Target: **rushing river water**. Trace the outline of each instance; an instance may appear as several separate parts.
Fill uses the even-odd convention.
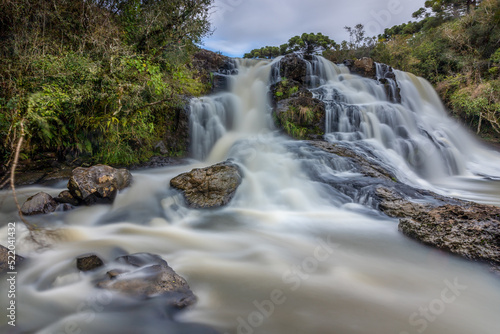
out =
[[[51,248],[38,253],[19,222],[11,195],[2,191],[0,243],[5,244],[8,222],[17,222],[18,233],[17,251],[31,259],[19,272],[17,279],[17,327],[8,326],[6,317],[2,315],[1,333],[173,333],[208,333],[198,323],[218,329],[221,333],[382,334],[500,334],[500,281],[485,267],[416,243],[397,232],[398,221],[376,211],[368,195],[361,192],[341,192],[317,180],[331,179],[348,184],[360,178],[346,159],[326,159],[325,154],[303,142],[290,140],[274,131],[268,97],[269,84],[281,79],[275,62],[238,61],[238,75],[231,78],[231,92],[192,100],[191,105],[192,162],[187,165],[133,172],[134,184],[118,195],[113,205],[88,207],[31,218],[39,225],[59,229],[59,239],[49,239]],[[312,94],[326,103],[326,140],[350,146],[359,152],[374,156],[403,182],[443,194],[500,206],[500,155],[485,148],[449,117],[429,83],[410,74],[395,71],[403,100],[396,104],[375,81],[351,75],[347,69],[319,57],[308,64]],[[92,276],[77,271],[74,258],[82,254],[95,253],[108,262],[123,253],[149,252],[160,255],[181,275],[186,278],[199,300],[194,307],[170,317],[156,300],[137,301],[95,288]],[[244,173],[244,179],[233,200],[227,207],[215,210],[188,210],[179,194],[168,187],[171,178],[196,167],[207,166],[230,158],[239,164]],[[20,201],[41,190],[55,196],[65,188],[65,181],[51,186],[31,186],[18,189]],[[2,281],[1,309],[6,310],[6,282]]]

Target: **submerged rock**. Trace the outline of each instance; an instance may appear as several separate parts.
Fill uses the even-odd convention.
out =
[[[324,141],[312,141],[310,144],[326,152],[339,156],[351,159],[351,161],[355,163],[359,171],[363,174],[370,177],[391,180],[396,181],[395,175],[373,159],[370,160],[366,157],[357,152],[350,148],[339,144],[334,144]]]
[[[44,192],[40,192],[28,198],[21,208],[22,215],[30,215],[45,214],[53,212],[57,209],[58,204],[53,197],[48,194]]]
[[[194,169],[189,172],[181,174],[170,181],[170,185],[174,188],[182,190],[188,205],[193,208],[215,208],[226,205],[230,202],[242,180],[242,175],[238,166],[231,162],[227,161],[209,167]]]
[[[197,300],[185,279],[180,276],[159,256],[147,253],[140,253],[130,255],[122,256],[116,259],[118,269],[112,270],[108,272],[108,278],[96,283],[99,288],[112,290],[137,297],[146,298],[164,298],[168,306],[179,308],[183,308],[194,304]]]
[[[12,257],[12,253],[9,253],[9,249],[1,245],[0,246],[0,275],[12,271],[9,265],[9,262],[13,261]],[[24,257],[17,255],[15,255],[15,264],[16,268],[23,260],[24,262]]]
[[[117,169],[104,165],[98,165],[87,168],[79,167],[73,170],[72,175],[68,183],[68,188],[72,196],[82,203],[89,205],[96,203],[112,203],[114,200],[118,191],[123,189],[129,186],[133,177],[127,169]]]
[[[405,235],[421,242],[469,259],[490,264],[493,271],[500,272],[500,208],[457,199],[439,195],[427,190],[414,188],[398,181],[392,172],[361,150],[355,150],[339,143],[335,144],[321,141],[313,141],[308,144],[332,155],[321,159],[337,160],[342,157],[348,161],[352,171],[362,173],[363,177],[354,178],[349,180],[324,177],[320,174],[311,173],[311,178],[328,185],[347,196],[347,201],[358,201],[362,198],[370,198],[370,203],[363,199],[363,204],[367,204],[391,217],[400,218],[399,225],[399,230]],[[312,151],[315,155],[319,155],[317,151]]]
[[[206,93],[215,93],[228,90],[230,80],[229,76],[237,73],[236,64],[232,58],[207,50],[203,49],[193,54],[192,64],[193,68],[197,71],[197,75],[200,81],[208,87]]]

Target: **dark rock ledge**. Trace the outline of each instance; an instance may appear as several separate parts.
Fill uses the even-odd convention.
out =
[[[376,208],[390,217],[400,218],[398,227],[400,232],[411,238],[426,244],[471,260],[488,264],[493,272],[500,274],[500,208],[495,206],[480,204],[439,195],[429,191],[414,188],[399,182],[391,172],[385,169],[382,165],[370,160],[351,149],[342,146],[320,141],[312,141],[311,145],[331,154],[334,160],[335,156],[347,158],[356,166],[356,170],[365,175],[368,180],[365,184],[373,185],[374,190],[372,195],[376,201]],[[341,188],[346,185],[330,184],[332,187]]]

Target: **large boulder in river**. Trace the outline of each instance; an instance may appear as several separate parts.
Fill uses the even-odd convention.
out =
[[[233,197],[242,180],[242,175],[240,169],[236,164],[227,161],[209,167],[194,169],[189,172],[181,174],[170,181],[170,185],[174,188],[182,190],[188,205],[193,208],[216,208],[228,204]]]
[[[290,136],[297,139],[317,139],[324,135],[325,131],[325,106],[323,102],[317,99],[307,96],[299,96],[279,101],[275,110],[275,118],[277,121],[279,127]]]
[[[469,259],[478,260],[489,263],[498,270],[500,270],[500,208],[492,206],[471,203],[467,206],[449,205],[441,206],[429,210],[425,210],[411,217],[400,220],[399,229],[403,234],[422,242],[459,255]]]
[[[500,272],[500,208],[495,206],[479,204],[472,202],[454,199],[437,195],[433,196],[442,203],[438,205],[426,204],[401,196],[396,192],[382,187],[377,190],[377,195],[383,199],[379,206],[382,211],[393,217],[400,217],[399,230],[407,236],[424,243],[469,259],[489,263],[494,271]]]
[[[68,188],[72,196],[81,202],[87,205],[98,203],[112,203],[116,196],[117,192],[129,186],[132,179],[131,173],[125,169],[117,169],[104,165],[97,165],[89,168],[79,167],[73,170],[72,175],[68,183]]]
[[[122,256],[116,259],[117,269],[107,272],[108,278],[97,283],[97,287],[116,291],[136,297],[145,298],[164,298],[167,305],[179,308],[183,308],[191,305],[196,302],[196,298],[185,279],[177,274],[168,264],[167,262],[157,255],[146,253],[139,253],[130,255]]]
[[[55,211],[58,205],[54,198],[48,194],[44,192],[40,192],[28,198],[21,208],[22,215],[27,215],[47,214]]]

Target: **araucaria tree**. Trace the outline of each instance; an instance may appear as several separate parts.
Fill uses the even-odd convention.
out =
[[[259,49],[254,49],[250,52],[245,54],[243,58],[272,58],[291,53],[298,53],[310,55],[313,54],[319,54],[324,51],[336,46],[336,42],[327,36],[320,33],[315,34],[313,33],[303,33],[302,35],[293,37],[289,39],[288,43],[283,44],[278,47],[267,46]]]

